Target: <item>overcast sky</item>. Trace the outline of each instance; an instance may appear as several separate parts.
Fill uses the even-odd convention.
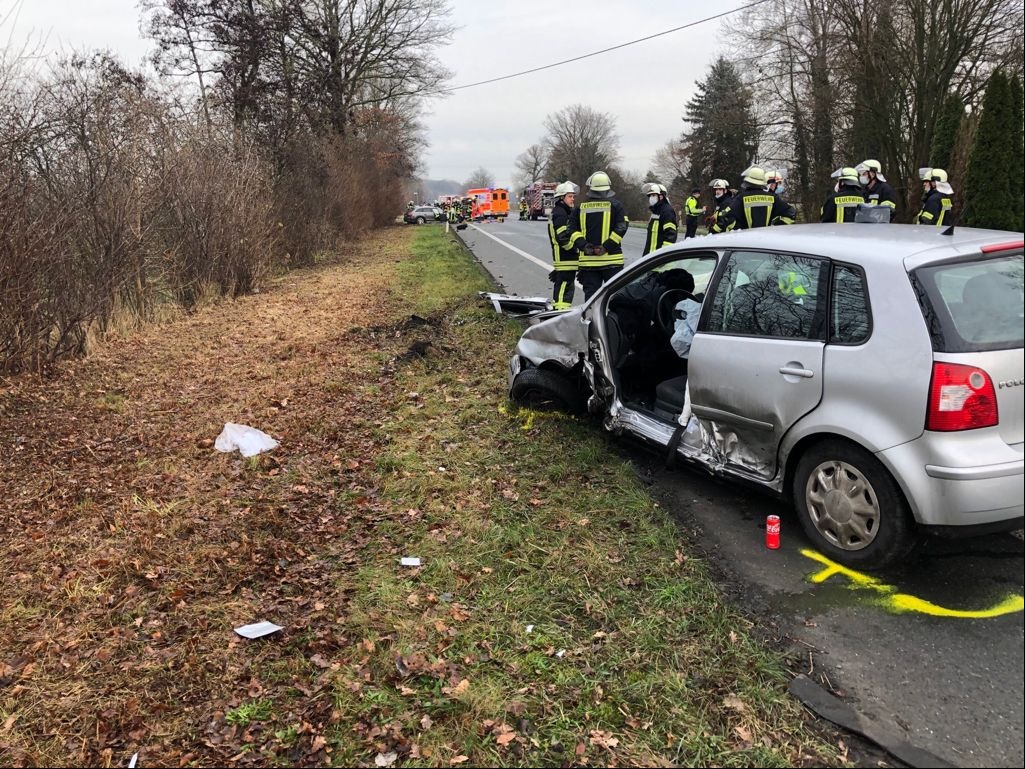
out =
[[[516,156],[542,135],[544,116],[571,104],[582,103],[613,115],[617,122],[623,168],[641,173],[648,169],[654,151],[681,132],[683,103],[694,93],[694,80],[704,78],[707,66],[721,49],[719,42],[728,17],[599,56],[499,83],[461,90],[431,103],[425,121],[430,145],[425,161],[427,178],[462,181],[479,165],[493,172],[499,184],[510,183]],[[738,7],[746,0],[727,0],[718,4],[678,0],[639,4],[616,0],[498,3],[452,0],[453,20],[458,27],[451,44],[439,52],[443,62],[453,73],[451,84],[456,86],[516,72],[633,40]],[[19,5],[12,43],[31,33],[45,38],[48,50],[107,48],[117,53],[130,64],[141,65],[151,45],[139,35],[139,13],[136,0],[24,0]],[[16,4],[9,0],[0,0],[0,18]],[[10,35],[10,19],[3,30]]]

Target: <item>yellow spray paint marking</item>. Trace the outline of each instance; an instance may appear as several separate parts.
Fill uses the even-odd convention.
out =
[[[939,617],[971,619],[981,619],[992,618],[1012,613],[1025,611],[1025,597],[1018,595],[1011,595],[992,607],[980,610],[961,610],[947,608],[908,594],[900,593],[895,586],[884,583],[878,578],[850,569],[834,562],[822,554],[810,549],[802,549],[800,554],[821,564],[826,568],[808,576],[809,581],[819,585],[838,573],[850,580],[852,589],[869,589],[880,596],[873,601],[894,613],[916,613]]]
[[[570,419],[568,415],[557,412],[544,412],[526,408],[519,408],[515,414],[510,413],[506,406],[500,405],[498,408],[499,413],[511,419],[516,419],[525,415],[526,418],[520,428],[525,431],[532,429],[535,425],[535,421],[539,419]]]

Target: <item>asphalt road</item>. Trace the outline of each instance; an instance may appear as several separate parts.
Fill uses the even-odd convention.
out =
[[[910,564],[871,583],[859,582],[864,575],[825,571],[829,565],[816,560],[792,510],[765,496],[685,469],[666,471],[657,457],[626,444],[621,450],[635,461],[642,476],[650,482],[653,496],[680,520],[681,539],[705,555],[728,596],[749,613],[765,636],[779,641],[788,651],[792,664],[838,694],[877,727],[952,764],[965,767],[1022,766],[1025,762],[1023,623],[1023,545],[1020,535],[998,535],[966,541],[929,540]],[[465,242],[506,292],[528,296],[550,296],[547,222],[508,221],[475,225],[461,233]],[[764,519],[771,512],[782,517],[782,548],[774,552],[764,548]],[[628,263],[640,255],[644,230],[631,230],[624,241]]]

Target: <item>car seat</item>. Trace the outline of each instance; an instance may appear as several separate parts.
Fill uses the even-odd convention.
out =
[[[684,409],[687,374],[660,382],[656,387],[656,395],[654,410],[657,415],[670,421],[674,421]]]

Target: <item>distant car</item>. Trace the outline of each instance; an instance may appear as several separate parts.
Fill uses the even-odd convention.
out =
[[[404,221],[408,224],[423,224],[430,221],[440,221],[444,219],[444,212],[441,208],[430,206],[420,206],[411,210],[407,210],[404,215]]]
[[[811,224],[744,231],[696,239],[661,249],[617,275],[582,306],[543,315],[522,335],[509,366],[510,396],[519,402],[584,408],[603,417],[606,428],[663,446],[673,456],[712,472],[767,489],[793,502],[808,537],[830,558],[856,568],[884,568],[900,562],[926,531],[963,536],[1023,527],[1023,373],[1023,239],[1020,233],[961,228],[949,236],[936,227],[889,224]],[[684,298],[702,303],[687,360],[677,355],[671,343]]]

